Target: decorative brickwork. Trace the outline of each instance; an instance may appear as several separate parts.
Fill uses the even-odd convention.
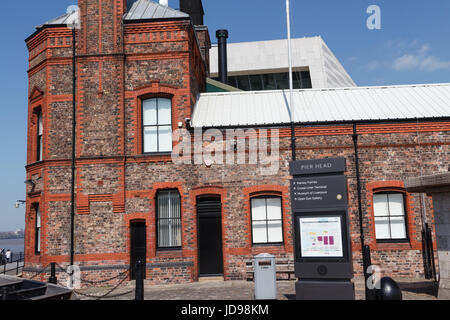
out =
[[[203,29],[196,33],[189,20],[174,20],[132,23],[121,23],[126,1],[118,0],[89,1],[80,0],[81,29],[77,31],[77,114],[75,215],[75,262],[81,265],[82,276],[86,279],[97,280],[111,278],[130,266],[130,226],[132,221],[145,221],[147,236],[147,281],[154,284],[197,281],[199,275],[196,200],[200,195],[215,195],[221,197],[224,276],[226,280],[245,279],[245,261],[262,252],[268,252],[280,257],[293,257],[293,246],[289,192],[290,130],[280,127],[280,169],[275,176],[260,176],[258,165],[211,165],[173,164],[170,155],[142,155],[142,99],[153,97],[169,97],[172,102],[172,117],[173,131],[190,116],[198,95],[205,87],[207,50],[210,35]],[[27,178],[37,181],[34,187],[27,185],[25,257],[25,277],[53,262],[68,265],[70,249],[70,235],[72,92],[72,47],[71,29],[56,27],[42,29],[27,41],[30,56],[29,63]],[[372,249],[372,260],[390,275],[422,277],[423,270],[419,195],[407,194],[409,243],[394,245],[377,244],[375,240],[372,204],[373,189],[389,187],[403,188],[400,182],[408,177],[433,173],[448,167],[450,122],[439,121],[423,123],[358,124],[361,175],[364,188],[362,193],[365,236]],[[361,262],[355,167],[351,125],[329,125],[296,128],[298,160],[344,156],[347,160],[348,193],[351,233],[355,272],[361,274]],[[253,195],[276,194],[282,197],[283,231],[284,243],[278,246],[252,246],[250,200]],[[182,246],[180,250],[156,250],[156,193],[163,189],[177,189],[181,195]],[[37,163],[36,111],[41,108],[44,122],[44,146],[43,161]],[[40,256],[34,253],[34,208],[37,203],[40,207],[42,219]],[[427,213],[432,222],[432,209],[429,203]]]

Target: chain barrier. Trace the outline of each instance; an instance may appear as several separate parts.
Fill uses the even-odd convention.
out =
[[[49,264],[47,265],[37,273],[30,278],[28,278],[28,280],[32,280],[33,279],[39,275],[43,273],[44,273],[44,271],[48,268]]]
[[[80,280],[86,283],[93,284],[105,283],[119,278],[123,277],[118,283],[118,284],[104,294],[100,295],[92,295],[80,292],[74,289],[73,288],[73,292],[79,295],[91,298],[98,300],[105,298],[111,298],[123,296],[127,295],[133,292],[135,290],[130,290],[125,292],[112,295],[110,294],[114,291],[128,278],[129,270],[127,270],[114,277],[107,279],[98,281]],[[32,280],[38,276],[46,271],[50,264],[48,264],[43,268],[27,280]],[[56,262],[56,266],[65,273],[70,276],[73,274],[68,271]],[[57,281],[58,285],[66,287],[66,284]],[[20,296],[25,297],[19,294]]]
[[[89,284],[97,284],[104,283],[123,277],[118,283],[118,284],[104,294],[100,295],[92,295],[80,292],[74,289],[73,288],[73,292],[79,295],[98,300],[105,298],[111,298],[123,296],[127,295],[133,292],[135,290],[130,290],[125,292],[112,295],[110,294],[114,291],[128,278],[129,270],[127,270],[111,278],[103,280],[97,281],[92,281],[80,279],[82,281]],[[50,264],[48,264],[43,268],[27,280],[31,280],[35,278],[40,275],[46,271]],[[68,272],[67,269],[56,263],[56,266],[65,273],[71,277],[73,273]],[[58,285],[66,287],[66,284],[57,281]]]
[[[118,288],[128,277],[129,270],[127,270],[111,278],[97,281],[94,281],[84,280],[80,278],[80,281],[90,284],[97,284],[109,282],[118,278],[123,277],[116,286],[115,286],[106,293],[102,295],[93,295],[80,292],[74,289],[73,292],[79,295],[98,300],[105,298],[110,298],[122,296],[127,295],[133,292],[133,290],[126,291],[126,292],[113,295],[109,295]],[[72,274],[65,269],[65,268],[60,265],[56,263],[59,269],[66,273],[67,275],[71,276]],[[65,286],[65,285],[58,281],[58,284]]]
[[[128,274],[129,270],[127,270],[119,274],[118,275],[108,279],[96,281],[85,280],[80,277],[80,281],[90,284],[96,284],[105,283],[119,278],[123,276],[124,275]],[[57,263],[55,264],[68,275],[70,276],[73,275],[64,268]]]
[[[133,290],[130,290],[123,293],[120,293],[113,295],[110,294],[117,289],[128,277],[128,270],[125,275],[117,285],[104,294],[100,295],[93,295],[80,292],[76,290],[72,290],[78,295],[84,296],[86,297],[93,298],[97,300],[100,300],[104,298],[110,298],[122,296],[127,295],[133,292]]]

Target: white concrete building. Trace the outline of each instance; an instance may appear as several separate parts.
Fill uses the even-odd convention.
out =
[[[255,89],[261,90],[286,89],[286,77],[279,74],[288,74],[288,55],[287,40],[271,40],[265,41],[234,43],[229,43],[227,48],[229,84],[244,90],[253,90],[252,83],[258,83],[257,77],[249,77],[248,80],[240,76],[256,76],[279,73],[275,80],[261,78],[268,88]],[[292,39],[292,52],[294,79],[294,88],[331,88],[354,87],[356,84],[320,36],[316,37]],[[213,79],[218,77],[218,45],[213,45],[210,54],[210,75]],[[295,83],[297,76],[299,83]],[[246,82],[250,83],[247,89]]]

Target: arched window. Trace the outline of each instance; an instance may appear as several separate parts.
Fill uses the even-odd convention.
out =
[[[406,219],[405,198],[405,194],[401,192],[379,192],[373,194],[373,201],[375,225],[376,242],[384,242],[407,241],[407,226]]]
[[[150,98],[142,101],[142,109],[143,153],[168,153],[172,151],[172,116],[171,118],[172,110],[171,99],[165,98]]]
[[[283,243],[282,216],[282,199],[278,196],[259,196],[257,197],[251,198],[251,209],[252,231],[252,240],[253,244],[274,244]]]
[[[179,248],[182,246],[181,237],[181,199],[178,190],[164,190],[158,192],[156,201],[157,213],[157,248],[162,249]]]

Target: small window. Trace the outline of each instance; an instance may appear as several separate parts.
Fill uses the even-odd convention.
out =
[[[406,217],[404,201],[404,193],[378,193],[373,195],[374,205],[375,229],[377,241],[401,241],[407,240]]]
[[[43,142],[43,126],[42,113],[40,110],[37,115],[37,161],[41,161],[42,160]]]
[[[180,196],[177,190],[170,190],[166,191],[160,191],[157,195],[157,238],[158,248],[164,249],[179,248],[182,246],[181,239],[181,205]]]
[[[274,244],[283,242],[282,221],[281,197],[275,197],[259,197],[251,199],[252,230],[253,244]]]
[[[152,99],[143,100],[142,105],[143,113],[143,153],[163,153],[172,151],[172,139],[171,100],[166,98],[154,98]]]
[[[39,205],[36,205],[35,210],[36,217],[35,224],[35,253],[38,254],[40,253],[41,241],[40,233],[41,227],[41,215]]]

